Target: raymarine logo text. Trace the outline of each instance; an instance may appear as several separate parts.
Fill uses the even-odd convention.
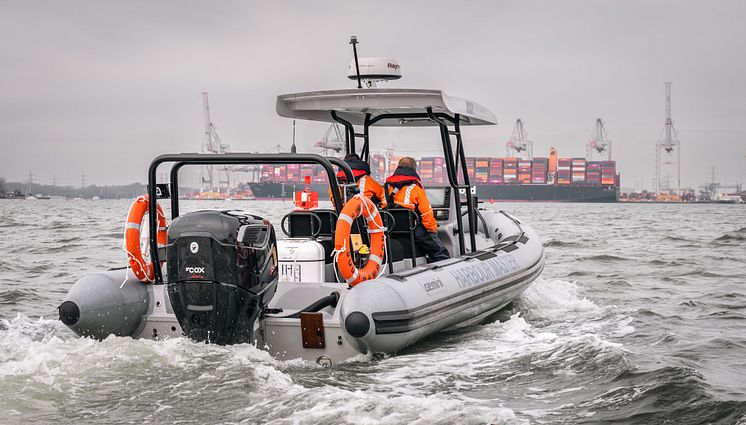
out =
[[[198,274],[204,274],[205,272],[205,267],[185,267],[185,271],[189,273]]]

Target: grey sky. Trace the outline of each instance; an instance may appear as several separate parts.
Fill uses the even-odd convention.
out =
[[[549,146],[558,147],[561,156],[582,156],[596,117],[605,119],[625,186],[650,185],[654,168],[654,146],[663,126],[663,81],[673,81],[673,115],[682,143],[682,184],[698,187],[709,175],[709,166],[716,166],[720,180],[733,183],[746,173],[746,1],[674,1],[597,1],[375,2],[291,2],[93,1],[0,1],[0,170],[7,179],[22,181],[31,169],[39,182],[79,184],[82,170],[93,183],[114,184],[145,180],[147,163],[160,152],[198,152],[203,134],[201,91],[210,92],[211,111],[221,137],[236,151],[261,151],[290,142],[291,121],[275,116],[275,95],[288,92],[352,86],[344,77],[351,55],[347,42],[350,34],[359,36],[361,56],[392,56],[399,60],[405,77],[394,86],[443,89],[451,95],[471,98],[493,110],[501,125],[467,132],[469,155],[503,156],[516,117],[524,119],[537,156],[546,156]],[[324,125],[298,123],[300,150],[309,150],[325,129]],[[384,134],[376,141],[381,148],[393,141],[403,151],[411,143],[404,132],[393,139]]]

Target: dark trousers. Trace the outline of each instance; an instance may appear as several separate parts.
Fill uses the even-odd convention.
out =
[[[450,258],[449,253],[436,233],[431,233],[427,231],[421,223],[418,223],[414,230],[414,235],[415,241],[418,247],[425,251],[426,256],[429,263]]]

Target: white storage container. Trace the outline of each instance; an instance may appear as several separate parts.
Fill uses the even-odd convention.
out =
[[[305,239],[295,239],[291,238],[278,240],[278,251],[279,281],[290,282],[323,282],[325,277],[325,252],[323,246],[319,243],[313,240]]]

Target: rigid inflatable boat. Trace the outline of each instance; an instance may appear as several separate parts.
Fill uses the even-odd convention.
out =
[[[340,159],[312,154],[170,154],[157,157],[149,167],[147,194],[134,203],[126,227],[129,267],[87,274],[72,286],[59,308],[60,320],[78,335],[102,339],[112,335],[140,338],[184,337],[216,344],[254,343],[282,359],[304,358],[327,366],[362,353],[394,353],[436,332],[478,324],[519,296],[542,272],[544,264],[543,244],[530,226],[506,212],[480,208],[466,169],[462,127],[497,124],[494,115],[482,105],[435,90],[377,88],[367,79],[386,79],[386,73],[400,70],[390,60],[362,59],[363,70],[352,75],[366,82],[366,88],[295,93],[277,97],[277,110],[280,116],[341,124],[345,128],[347,153],[355,152],[368,161],[370,127],[434,127],[439,133],[445,159],[448,184],[426,187],[441,240],[451,255],[450,259],[429,263],[414,241],[413,230],[420,218],[413,211],[393,206],[350,217],[343,208],[361,197],[356,184],[338,184],[337,168],[353,183],[352,170]],[[208,210],[179,214],[179,171],[186,166],[229,166],[250,164],[315,164],[327,172],[334,208],[300,207],[287,213],[280,223],[270,223],[260,211]],[[147,214],[149,259],[139,253],[140,227]],[[342,256],[354,270],[366,269],[362,279],[345,278],[341,273]],[[159,167],[170,164],[169,182],[158,182]],[[157,201],[170,202],[170,221],[161,211]],[[375,247],[383,234],[382,252],[369,252],[368,246]],[[360,242],[355,245],[346,231],[356,234]]]

